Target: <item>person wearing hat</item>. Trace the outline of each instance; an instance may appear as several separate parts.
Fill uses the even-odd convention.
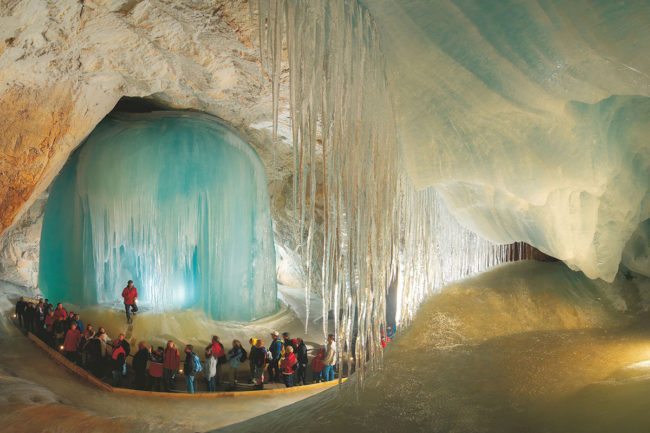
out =
[[[283,350],[283,343],[279,336],[279,331],[275,331],[271,333],[272,341],[269,347],[269,351],[271,354],[271,359],[268,366],[269,378],[269,382],[280,382],[280,367],[279,365]]]
[[[266,366],[267,356],[267,351],[261,339],[255,339],[255,346],[251,348],[250,358],[253,368],[252,373],[253,381],[258,388],[259,389],[263,389],[264,383],[264,371]]]

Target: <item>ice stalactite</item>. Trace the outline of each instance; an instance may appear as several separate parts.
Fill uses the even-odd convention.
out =
[[[122,288],[128,279],[133,279],[140,292],[140,305],[154,311],[201,307],[211,318],[225,320],[250,320],[273,313],[277,306],[274,247],[266,181],[261,162],[251,147],[229,129],[208,116],[168,112],[143,115],[112,116],[104,120],[70,159],[53,185],[46,209],[41,241],[40,286],[51,301],[66,301],[83,305],[119,302]]]
[[[445,284],[482,272],[503,262],[525,259],[526,250],[509,245],[493,244],[461,226],[449,212],[439,194],[432,188],[418,191],[410,185],[406,177],[400,180],[400,190],[397,222],[400,232],[398,249],[399,253],[396,286],[396,322],[398,326],[410,323],[421,304],[427,296],[440,290]]]
[[[432,190],[417,192],[401,172],[393,110],[378,37],[368,11],[356,1],[338,0],[326,1],[260,0],[257,7],[262,62],[273,82],[274,120],[277,124],[281,65],[286,55],[290,76],[289,90],[295,164],[294,194],[297,223],[297,243],[307,271],[306,302],[316,288],[321,288],[324,318],[332,310],[339,354],[363,376],[364,370],[381,362],[381,335],[386,326],[386,300],[388,287],[397,283],[401,291],[400,317],[402,324],[409,321],[424,296],[433,292],[445,282],[458,279],[502,261],[503,248],[491,246],[460,227],[446,212]],[[324,320],[323,333],[332,331]]]

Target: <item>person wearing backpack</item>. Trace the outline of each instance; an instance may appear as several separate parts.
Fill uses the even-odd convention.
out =
[[[185,350],[184,373],[186,377],[187,392],[191,394],[195,394],[195,376],[202,371],[202,367],[201,362],[198,356],[193,351],[193,345],[186,345]]]
[[[264,377],[264,371],[266,367],[267,357],[267,351],[263,344],[263,342],[261,339],[257,339],[255,345],[251,350],[250,356],[250,360],[253,367],[252,375],[254,381],[256,385],[259,389],[263,389]]]
[[[231,387],[234,388],[237,383],[237,374],[240,366],[242,362],[246,361],[246,353],[241,344],[240,340],[232,340],[233,347],[228,353],[227,357],[230,365],[231,371]]]

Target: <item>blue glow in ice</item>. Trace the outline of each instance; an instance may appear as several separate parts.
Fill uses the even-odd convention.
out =
[[[127,279],[133,279],[140,293],[139,304],[155,311],[202,307],[210,317],[219,320],[251,320],[273,313],[277,308],[277,288],[275,278],[275,256],[266,180],[262,163],[251,147],[227,127],[205,115],[165,112],[161,113],[112,116],[102,121],[79,150],[72,155],[52,186],[45,214],[42,234],[39,284],[44,293],[53,301],[66,301],[81,305],[117,302]]]

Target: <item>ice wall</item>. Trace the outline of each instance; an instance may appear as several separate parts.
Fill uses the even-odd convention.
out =
[[[426,295],[433,293],[445,283],[465,277],[502,261],[505,249],[486,242],[457,224],[433,190],[418,191],[401,169],[392,102],[376,28],[368,11],[357,2],[343,0],[321,1],[262,1],[257,3],[263,64],[274,82],[274,112],[276,127],[279,101],[278,93],[285,56],[289,66],[292,139],[295,159],[294,194],[296,214],[296,242],[303,257],[307,275],[306,306],[313,288],[320,290],[323,300],[323,317],[334,311],[334,331],[323,321],[324,333],[335,331],[339,353],[347,353],[341,359],[355,360],[357,370],[363,378],[364,369],[382,359],[381,333],[386,327],[387,292],[392,287],[397,287],[397,317],[400,325],[408,324]]]
[[[614,279],[624,246],[640,222],[650,217],[650,55],[650,2],[568,1],[483,1],[376,0],[363,2],[373,19],[381,43],[395,115],[396,127],[408,173],[418,188],[435,186],[461,224],[495,242],[525,241],[594,278]]]
[[[162,113],[111,116],[102,121],[78,151],[74,153],[53,184],[46,208],[41,241],[40,287],[52,301],[66,301],[83,305],[119,302],[121,291],[128,279],[133,279],[140,292],[140,306],[156,311],[195,307],[204,309],[211,318],[222,320],[250,320],[275,312],[277,304],[274,246],[264,168],[252,148],[231,130],[208,116],[168,112]]]

